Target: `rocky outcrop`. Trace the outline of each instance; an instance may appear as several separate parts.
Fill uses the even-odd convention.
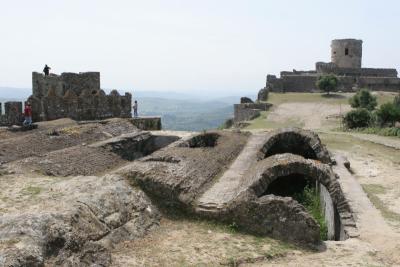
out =
[[[257,100],[260,101],[266,101],[268,100],[269,90],[267,87],[265,87],[259,90]]]
[[[45,200],[18,212],[0,216],[0,266],[44,266],[45,262],[49,266],[59,265],[68,266],[111,266],[111,257],[109,251],[113,244],[125,240],[130,240],[142,236],[157,225],[160,217],[159,213],[142,191],[131,187],[122,177],[115,175],[109,175],[102,177],[75,177],[55,184],[47,191],[38,196]],[[52,192],[63,192],[57,195]]]
[[[246,97],[241,97],[240,100],[241,105],[242,104],[247,103],[254,103],[250,98]]]

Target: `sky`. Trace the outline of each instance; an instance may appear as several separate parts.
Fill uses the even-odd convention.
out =
[[[330,40],[340,38],[354,38],[363,40],[363,67],[387,67],[400,69],[400,0],[338,0],[334,1],[322,0],[241,0],[140,0],[50,0],[33,1],[29,0],[0,0],[0,87],[12,87],[31,88],[31,71],[42,71],[44,64],[48,64],[54,73],[70,72],[101,71],[101,88],[115,88],[120,90],[169,91],[192,93],[236,95],[245,92],[255,92],[265,86],[266,74],[278,74],[283,70],[313,70],[317,61],[330,62]]]

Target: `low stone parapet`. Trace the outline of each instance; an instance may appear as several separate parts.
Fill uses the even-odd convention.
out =
[[[161,130],[162,128],[161,117],[137,117],[131,119],[132,124],[136,126],[138,129],[145,130]]]

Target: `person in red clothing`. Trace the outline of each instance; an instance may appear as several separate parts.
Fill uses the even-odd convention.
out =
[[[24,126],[28,126],[32,124],[32,109],[29,102],[27,103],[26,103],[24,111],[24,115],[25,119],[23,123]]]

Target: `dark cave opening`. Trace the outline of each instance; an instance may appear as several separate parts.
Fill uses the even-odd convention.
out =
[[[271,194],[284,197],[293,197],[302,193],[306,187],[313,188],[315,187],[315,181],[306,177],[301,174],[290,174],[290,175],[279,177],[269,184],[267,189],[263,195]]]
[[[317,156],[314,150],[308,143],[305,139],[300,136],[289,136],[291,137],[280,138],[273,143],[267,150],[265,154],[265,158],[273,155],[285,153],[290,153],[302,156],[307,159],[317,159]]]

